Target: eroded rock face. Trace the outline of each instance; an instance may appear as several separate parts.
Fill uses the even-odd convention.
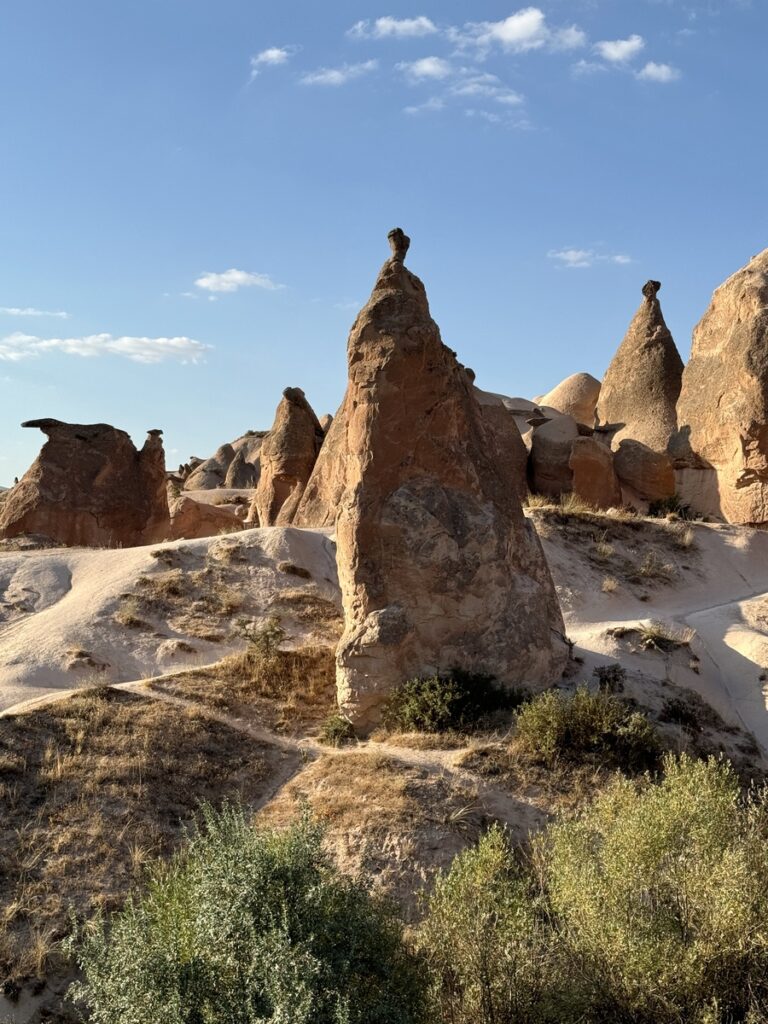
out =
[[[568,377],[546,394],[536,399],[538,405],[554,409],[561,413],[572,417],[578,423],[591,428],[595,426],[597,405],[602,383],[588,373],[577,373]]]
[[[514,414],[505,404],[500,396],[483,391],[473,386],[472,392],[480,407],[487,426],[492,434],[497,448],[496,458],[507,463],[506,470],[515,482],[517,492],[522,499],[527,494],[528,486],[527,474],[528,452]],[[474,374],[469,380],[474,380]]]
[[[617,508],[622,504],[622,495],[620,485],[614,467],[614,456],[609,447],[592,437],[577,437],[572,444],[569,465],[572,475],[572,491],[581,499],[590,505],[600,509]]]
[[[235,489],[241,489],[255,487],[258,481],[259,474],[255,465],[246,460],[245,453],[242,449],[236,451],[233,459],[228,468],[224,483],[224,488]]]
[[[265,439],[260,452],[261,473],[251,509],[250,520],[260,526],[289,525],[293,520],[325,438],[323,430],[302,390],[298,388],[287,388],[277,409],[273,427]]]
[[[575,420],[570,416],[562,415],[550,420],[545,420],[535,427],[533,431],[531,451],[531,476],[533,489],[536,493],[557,497],[573,490],[573,472],[570,464],[572,448],[579,435],[579,429]]]
[[[213,456],[199,463],[185,479],[185,490],[202,490],[223,487],[228,469],[235,456],[235,450],[231,444],[227,443],[219,447]]]
[[[243,526],[236,507],[230,506],[224,507],[198,501],[182,493],[172,509],[172,514],[169,539],[196,539],[226,533],[239,531]]]
[[[673,472],[672,460],[668,453],[677,433],[676,405],[681,389],[683,363],[663,316],[658,298],[661,282],[649,280],[643,287],[643,301],[606,373],[598,401],[597,414],[600,428],[607,433],[614,451],[618,451],[624,441],[632,441],[631,453],[615,460],[616,471],[622,483],[637,491],[637,481],[642,479],[646,499],[652,501],[670,496],[664,483],[656,492],[648,493],[654,479],[668,480]],[[633,471],[632,479],[622,474],[629,465]]]
[[[48,438],[35,462],[6,498],[0,512],[0,537],[13,537],[25,534],[43,535],[65,546],[131,546],[159,541],[168,536],[170,521],[166,489],[166,473],[161,431],[152,429],[142,449],[138,452],[127,433],[106,424],[67,424],[54,419],[27,421],[23,426],[40,428]]]
[[[762,523],[768,521],[768,248],[716,289],[709,307],[694,332],[691,358],[685,369],[678,409],[679,434],[674,451],[689,465],[707,475],[716,474],[716,484],[695,484],[696,473],[683,474],[683,497],[692,501],[699,511],[720,514],[733,523]],[[706,492],[708,507],[699,507]]]
[[[370,299],[353,325],[348,344],[348,390],[325,444],[334,439],[343,456],[336,465],[335,481],[343,483],[337,524],[337,556],[346,627],[337,652],[337,681],[340,707],[362,730],[374,724],[385,694],[408,678],[457,668],[491,674],[505,684],[548,685],[560,676],[567,657],[562,621],[552,582],[536,533],[523,515],[511,461],[498,458],[497,442],[474,395],[471,382],[452,351],[442,344],[438,327],[431,318],[423,284],[403,266],[408,239],[398,230],[389,235],[394,255],[383,266]]]

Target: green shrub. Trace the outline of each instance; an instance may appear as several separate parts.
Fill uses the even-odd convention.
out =
[[[593,671],[593,677],[597,679],[599,690],[610,693],[616,693],[624,691],[624,684],[626,680],[626,670],[618,663],[596,666]]]
[[[237,620],[236,629],[237,634],[248,642],[248,653],[260,659],[267,660],[274,659],[278,653],[283,643],[290,639],[282,626],[278,617],[272,616],[262,626],[258,626],[254,623],[244,619]]]
[[[449,871],[438,876],[432,895],[427,900],[427,915],[419,934],[421,948],[431,969],[434,1018],[455,1024],[529,1024],[550,1019],[565,1020],[556,1010],[559,1000],[553,986],[564,987],[566,965],[558,955],[556,935],[549,926],[542,898],[530,875],[516,863],[502,829],[494,825],[476,847],[457,855]]]
[[[414,1024],[423,1020],[425,981],[420,963],[403,945],[402,926],[389,906],[375,897],[358,881],[340,875],[322,851],[322,831],[307,818],[284,832],[254,830],[241,809],[228,807],[219,813],[204,808],[200,825],[183,852],[155,870],[146,893],[134,899],[108,921],[100,919],[72,944],[85,980],[74,988],[73,996],[85,1003],[97,1024],[264,1024]]]
[[[561,922],[564,938],[591,985],[593,1009],[589,1019],[664,1024],[682,1022],[766,1020],[757,1009],[768,1007],[768,842],[766,806],[763,798],[743,801],[735,774],[727,762],[667,758],[664,763],[665,776],[657,784],[647,778],[639,785],[620,778],[576,820],[557,825],[543,838],[544,874],[552,907]]]
[[[581,687],[571,694],[556,690],[546,691],[522,706],[517,715],[517,737],[523,751],[532,759],[552,767],[557,762],[579,763],[588,760],[634,773],[656,767],[660,752],[658,736],[648,719],[638,712],[631,712],[623,702],[608,692],[591,693],[586,687]]]
[[[470,731],[481,725],[483,721],[496,712],[518,706],[524,698],[523,692],[502,689],[490,676],[474,675],[456,670],[448,676],[435,676],[409,680],[391,693],[383,708],[383,721],[386,728],[392,731],[437,733],[451,730]]]
[[[351,722],[337,713],[328,716],[322,724],[319,738],[322,743],[335,747],[339,747],[346,742],[355,739],[355,732]]]

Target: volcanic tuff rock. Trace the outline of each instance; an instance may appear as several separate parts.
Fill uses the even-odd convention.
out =
[[[691,358],[685,370],[678,408],[679,435],[676,454],[689,448],[705,467],[712,467],[717,472],[717,489],[711,488],[716,506],[698,510],[721,514],[731,523],[760,523],[768,521],[768,253],[766,249],[728,279],[715,291],[710,306],[694,331]]]
[[[300,388],[286,388],[277,409],[274,424],[263,444],[260,452],[261,474],[251,508],[250,520],[260,526],[288,525],[292,522],[306,485],[310,477],[325,437],[322,427]]]
[[[507,463],[507,470],[515,482],[517,493],[523,498],[527,493],[528,487],[527,474],[528,452],[514,414],[505,404],[500,396],[483,391],[476,387],[472,387],[472,392],[479,405],[487,426],[493,435],[498,451],[496,458]]]
[[[677,425],[675,406],[680,393],[683,363],[663,317],[657,294],[661,287],[660,282],[650,281],[643,286],[644,299],[606,372],[598,400],[597,413],[601,427],[611,429],[614,449],[625,438],[640,442],[656,452],[666,452]]]
[[[171,508],[171,523],[169,535],[170,539],[196,539],[241,530],[243,525],[234,506],[223,507],[195,500],[183,492]]]
[[[577,373],[568,377],[549,392],[535,400],[538,405],[554,409],[561,413],[571,416],[578,422],[588,427],[594,427],[596,419],[596,408],[601,389],[601,383],[588,373]]]
[[[107,424],[66,424],[53,418],[24,422],[23,427],[38,427],[48,438],[38,457],[24,476],[8,495],[0,512],[0,538],[38,533],[66,546],[129,546],[160,541],[168,535],[169,523],[164,454],[160,430],[151,430],[142,450],[138,452],[128,434]]]
[[[522,512],[511,461],[498,458],[497,440],[484,417],[466,373],[443,341],[431,316],[423,283],[402,265],[409,239],[398,229],[389,234],[393,255],[381,269],[370,299],[354,323],[348,342],[348,386],[342,409],[333,424],[326,445],[336,432],[339,459],[334,480],[344,482],[337,528],[337,558],[346,625],[337,653],[337,684],[341,708],[362,729],[375,723],[382,698],[406,678],[458,669],[493,675],[505,684],[548,685],[560,676],[567,658],[561,615],[540,542]]]
[[[236,451],[233,459],[228,468],[224,482],[224,487],[230,489],[239,489],[255,487],[258,481],[259,473],[257,466],[247,461],[243,449]]]
[[[326,435],[333,421],[333,415],[326,413],[319,420],[321,427]]]
[[[236,455],[232,444],[227,443],[219,447],[213,456],[205,460],[192,470],[185,480],[184,490],[197,490],[223,487],[228,468]]]
[[[538,424],[533,431],[531,453],[531,475],[533,490],[540,494],[556,497],[573,490],[573,475],[570,463],[572,448],[579,435],[579,427],[571,416],[561,415]]]
[[[572,474],[572,487],[573,493],[590,505],[600,509],[619,507],[622,503],[622,493],[614,467],[614,457],[607,445],[591,437],[577,437],[572,444],[569,464]]]

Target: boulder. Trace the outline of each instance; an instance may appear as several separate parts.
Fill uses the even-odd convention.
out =
[[[637,441],[625,439],[621,441],[614,455],[614,468],[623,488],[630,490],[625,495],[625,503],[632,505],[636,504],[636,499],[650,503],[672,497],[675,493],[675,474],[671,458],[664,453],[655,451]]]
[[[228,443],[219,447],[214,456],[199,463],[185,479],[184,490],[214,489],[223,486],[229,466],[235,457],[234,447]]]
[[[570,463],[572,447],[579,435],[579,428],[572,416],[560,415],[553,419],[543,421],[533,429],[531,452],[531,478],[532,488],[535,493],[557,497],[573,490],[573,473]]]
[[[573,418],[576,422],[588,427],[595,427],[597,402],[601,389],[601,382],[589,374],[582,372],[569,376],[548,393],[536,399],[537,405],[549,407]]]
[[[593,437],[578,437],[572,443],[569,464],[572,474],[572,492],[587,504],[600,509],[620,507],[622,503],[622,492],[614,467],[614,457],[609,447]]]
[[[173,507],[169,535],[171,539],[197,539],[241,530],[244,526],[238,513],[238,506],[219,506],[198,501],[183,493]]]
[[[333,421],[333,416],[330,414],[324,414],[319,421],[324,434],[327,434]]]
[[[528,465],[528,452],[514,414],[497,395],[485,392],[474,386],[472,392],[479,405],[486,424],[492,434],[497,450],[497,458],[507,463],[506,471],[514,481],[517,492],[522,498],[526,496],[528,491],[527,469]]]
[[[678,410],[679,434],[674,447],[682,473],[682,498],[690,501],[699,512],[716,514],[735,524],[755,524],[768,522],[768,248],[723,283],[714,293],[710,306],[695,329],[690,360],[684,371]]]
[[[264,441],[260,455],[261,473],[251,509],[250,520],[260,526],[289,525],[292,521],[316,462],[325,436],[318,420],[300,388],[286,388],[277,409],[273,427]]]
[[[636,441],[658,453],[666,452],[677,428],[676,405],[680,393],[683,369],[683,362],[664,320],[657,294],[662,285],[656,281],[648,281],[643,288],[643,301],[607,370],[599,396],[597,414],[600,427],[609,432],[614,451],[624,438]]]
[[[236,452],[232,461],[229,466],[224,482],[224,487],[230,489],[238,489],[255,487],[258,482],[259,471],[256,466],[246,460],[244,450],[240,449]]]
[[[348,387],[342,407],[328,436],[336,432],[340,455],[334,478],[343,484],[337,523],[337,560],[346,626],[337,651],[337,687],[341,710],[363,731],[376,723],[385,696],[405,679],[459,669],[492,675],[505,685],[547,686],[560,677],[567,659],[562,620],[552,581],[536,532],[523,514],[511,461],[497,458],[497,441],[484,416],[468,378],[431,318],[423,283],[403,266],[409,240],[398,228],[389,235],[393,255],[382,268],[369,301],[354,323],[348,342]]]
[[[107,424],[67,424],[54,419],[27,421],[21,426],[40,429],[48,438],[38,457],[20,481],[7,495],[0,512],[0,538],[30,534],[45,536],[62,545],[79,546],[132,546],[160,541],[167,536],[170,524],[164,454],[160,430],[151,430],[141,451],[137,451],[128,434]]]

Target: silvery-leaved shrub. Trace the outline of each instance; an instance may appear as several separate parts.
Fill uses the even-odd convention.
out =
[[[227,806],[218,812],[206,807],[187,845],[170,863],[156,867],[146,890],[109,919],[98,919],[70,941],[84,979],[70,995],[85,1006],[96,1024],[404,1024],[423,1022],[424,974],[420,963],[404,944],[402,926],[391,907],[359,881],[340,875],[323,851],[323,830],[307,816],[285,831],[256,830],[241,807]]]

